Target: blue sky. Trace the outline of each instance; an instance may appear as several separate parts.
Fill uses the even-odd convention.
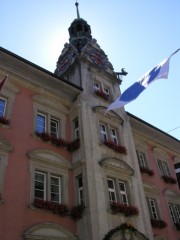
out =
[[[109,60],[113,65],[115,71],[120,71],[123,67],[128,73],[120,87],[122,92],[140,78],[144,74],[180,47],[180,0],[97,0],[79,0],[79,5],[80,17],[86,20],[91,27],[92,35],[108,56]],[[0,18],[0,46],[44,68],[52,72],[55,70],[57,60],[62,50],[65,43],[69,41],[68,29],[71,23],[76,17],[75,0],[0,0],[0,7],[1,11]],[[172,57],[170,64],[169,78],[157,80],[152,84],[134,101],[125,106],[125,110],[180,140],[180,51]]]

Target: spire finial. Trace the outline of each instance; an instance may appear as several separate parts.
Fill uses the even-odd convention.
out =
[[[77,18],[79,19],[80,18],[78,6],[79,4],[77,1],[77,0],[76,1],[75,6],[76,4],[77,14]]]

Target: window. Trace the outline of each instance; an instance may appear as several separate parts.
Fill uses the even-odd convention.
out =
[[[96,91],[99,90],[100,90],[100,83],[96,82],[94,82],[94,87]]]
[[[58,120],[54,119],[56,118],[51,118],[50,123],[50,132],[51,136],[58,137],[58,133],[59,131],[58,126],[59,128],[59,124]]]
[[[79,124],[78,117],[76,117],[73,121],[74,135],[74,139],[79,139],[80,138],[79,133]]]
[[[161,160],[157,159],[159,160],[157,160],[160,173],[161,176],[170,176],[170,172],[169,167],[167,163],[168,162],[165,162]]]
[[[46,116],[41,114],[37,114],[36,123],[36,131],[40,133],[45,132],[46,132]]]
[[[5,113],[6,105],[6,100],[2,98],[0,98],[0,117],[4,117]]]
[[[38,113],[36,119],[36,131],[40,133],[41,133],[45,132],[50,134],[50,135],[55,137],[58,138],[59,132],[59,120],[58,120],[55,118],[51,116],[40,113]]]
[[[117,145],[119,144],[118,139],[118,133],[117,129],[113,127],[108,124],[100,123],[100,138],[102,143],[106,142],[107,141],[113,142],[116,146]]]
[[[117,180],[109,178],[107,180],[108,187],[109,199],[109,200],[111,203],[114,202],[118,202],[123,203],[128,205],[128,198],[126,188],[126,183],[122,181],[115,179]]]
[[[106,127],[104,124],[100,124],[100,129],[101,137],[101,141],[104,142],[108,140],[107,136],[107,132]]]
[[[77,181],[78,195],[78,204],[83,205],[84,205],[84,193],[83,184],[83,180],[82,175],[80,175],[77,177]]]
[[[61,202],[61,178],[56,176],[53,176],[52,174],[51,179],[51,201],[56,202]]]
[[[180,205],[175,204],[171,203],[168,203],[170,213],[173,224],[174,225],[178,224],[176,223],[180,224]]]
[[[117,134],[115,129],[111,128],[110,130],[111,134],[111,140],[116,144],[118,144]]]
[[[109,96],[110,95],[110,91],[108,87],[104,87],[104,92]]]
[[[144,152],[137,150],[136,149],[137,157],[139,162],[139,166],[141,167],[145,167],[143,168],[147,167],[146,164],[147,166],[146,156]]]
[[[117,202],[116,193],[115,188],[115,184],[113,179],[108,179],[107,181],[108,185],[109,199],[110,202]]]
[[[126,189],[125,183],[120,181],[119,182],[119,188],[121,200],[120,202],[125,203],[123,204],[128,204],[127,194]]]
[[[159,218],[158,210],[157,203],[156,199],[148,197],[147,200],[149,211],[151,219],[155,219],[158,220]]]
[[[46,173],[38,171],[35,171],[34,190],[34,196],[35,198],[39,198],[45,200],[49,200],[55,202],[61,203],[61,178],[56,176],[51,175],[50,173]],[[48,179],[48,175],[50,175],[49,177]],[[49,178],[49,182],[48,180]]]

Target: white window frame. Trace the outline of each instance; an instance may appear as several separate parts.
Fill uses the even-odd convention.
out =
[[[43,112],[38,111],[36,117],[35,128],[37,132],[41,133],[46,132],[44,133],[49,133],[50,135],[55,137],[58,138],[60,134],[59,135],[60,130],[59,125],[60,127],[60,120],[49,114],[41,113]],[[44,125],[42,129],[42,132],[40,129],[38,125],[38,118],[39,116],[43,118],[44,118],[44,122],[43,120]],[[52,128],[52,123],[55,123],[56,127],[55,125],[56,130],[53,133]]]
[[[77,182],[77,186],[78,198],[78,204],[80,205],[84,205],[84,192],[83,179],[82,175],[80,175],[76,177]],[[81,185],[80,183],[81,181]]]
[[[62,186],[61,181],[61,177],[51,174],[50,179],[51,179],[50,182],[51,187],[50,188],[51,201],[54,202],[56,202],[61,203],[62,199],[61,194],[61,184]],[[58,201],[52,200],[52,195],[53,193],[57,195],[58,195]],[[58,185],[56,185],[52,184],[52,178],[59,180],[58,181]],[[55,186],[56,187],[58,191],[56,192],[55,193],[52,189],[52,186]]]
[[[128,198],[127,193],[126,186],[125,182],[121,181],[118,181],[119,186],[120,198],[120,202],[125,204],[128,205]],[[122,185],[124,189],[121,189],[121,188]],[[121,183],[121,186],[120,185]]]
[[[127,191],[127,184],[126,182],[121,180],[108,177],[107,180],[108,191],[109,197],[109,202],[111,203],[113,202],[117,202],[122,203],[126,205],[129,205],[129,199]],[[110,180],[112,184],[112,188],[110,188],[108,183],[109,183]],[[120,187],[123,186],[123,189]],[[111,196],[113,195],[114,197]]]
[[[74,135],[74,139],[79,139],[80,138],[79,129],[79,121],[78,117],[75,117],[73,120],[73,127]]]
[[[94,88],[96,91],[101,90],[101,84],[99,82],[95,81],[94,82]]]
[[[42,192],[43,194],[43,198],[40,198],[41,199],[46,200],[47,198],[46,188],[47,186],[46,187],[47,178],[46,174],[43,172],[39,171],[35,171],[34,184],[34,196],[35,198],[39,198],[38,196],[36,196],[35,192],[37,191],[35,190]],[[36,182],[40,182],[36,179],[36,174],[42,175],[43,177],[43,182],[41,182],[43,185],[43,190],[39,189],[36,188]]]
[[[172,175],[170,174],[170,170],[169,166],[167,162],[163,161],[162,160],[158,158],[157,160],[159,171],[161,176],[168,176]]]
[[[151,218],[152,219],[158,220],[159,218],[158,208],[157,201],[156,199],[151,197],[147,197],[147,199],[149,211]]]
[[[117,202],[117,199],[115,185],[115,180],[111,178],[107,178],[108,193],[109,197],[108,195],[110,203],[115,202]],[[110,185],[108,183],[110,182],[110,180],[113,186],[112,188],[108,186]],[[113,196],[115,197],[112,197]]]
[[[4,117],[5,115],[6,110],[7,100],[1,97],[0,98],[0,105],[2,100],[3,103],[2,106],[3,109],[1,113],[0,111],[0,117]]]
[[[147,167],[147,162],[146,155],[143,151],[139,150],[136,150],[137,156],[139,163],[140,167]]]
[[[46,132],[47,130],[47,116],[46,115],[41,113],[37,113],[36,120],[36,131],[40,133]],[[37,119],[40,117],[44,119],[45,120],[40,122],[43,122],[43,127],[41,127],[39,123],[40,121]],[[41,128],[42,130],[43,131],[40,130]]]
[[[61,191],[61,177],[59,176],[54,175],[53,173],[40,171],[41,170],[35,170],[34,183],[34,198],[38,198],[36,195],[35,194],[36,189],[35,185],[36,181],[36,173],[42,175],[44,177],[43,186],[44,190],[43,191],[43,198],[39,198],[40,199],[46,200],[54,202],[60,203],[62,202]],[[54,201],[52,198],[52,177],[58,179],[59,186],[58,187],[58,193],[59,201]]]
[[[172,203],[168,203],[169,210],[171,218],[173,225],[177,224],[176,223],[180,224],[180,205]]]
[[[100,127],[101,141],[103,143],[106,141],[108,141],[108,137],[107,128],[105,124],[101,123],[100,122]]]
[[[114,143],[118,145],[118,140],[117,133],[116,129],[112,128],[110,128],[111,138],[111,139]]]
[[[55,137],[58,138],[59,136],[59,122],[56,118],[52,117],[51,116],[50,123],[50,135]],[[52,126],[52,123],[56,124],[54,125],[56,126]],[[54,128],[54,130],[51,129]]]
[[[110,96],[110,89],[108,87],[104,86],[103,87],[103,92],[106,93],[107,96]]]

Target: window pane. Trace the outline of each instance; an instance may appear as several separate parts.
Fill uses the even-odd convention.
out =
[[[84,195],[83,182],[82,175],[81,175],[77,177],[78,191],[78,203],[83,205],[84,203]]]
[[[161,177],[162,176],[164,175],[163,170],[162,164],[161,160],[158,160],[158,165]]]
[[[151,198],[149,200],[150,207],[151,215],[153,219],[158,219],[158,216],[156,206],[156,200]]]
[[[6,101],[4,99],[0,99],[0,115],[1,117],[4,116],[5,110]]]
[[[119,182],[120,197],[122,199],[120,199],[122,203],[127,204],[128,204],[128,199],[126,189],[125,183],[123,182]]]
[[[146,156],[144,152],[138,151],[137,150],[137,154],[139,162],[140,167],[146,167]]]
[[[94,86],[95,90],[100,90],[100,84],[98,82],[94,82]]]
[[[116,144],[118,144],[117,135],[117,134],[115,129],[111,129],[111,140]]]
[[[116,202],[117,201],[116,198],[117,200],[116,196],[115,187],[114,180],[112,179],[107,179],[108,187],[109,197],[109,201],[112,202]]]
[[[36,131],[40,133],[45,132],[46,131],[45,126],[46,122],[45,124],[46,118],[44,115],[38,114],[37,113],[36,124]]]
[[[51,136],[53,136],[57,138],[58,136],[59,127],[59,123],[58,120],[57,120],[53,118],[51,118],[50,126],[50,130]]]
[[[76,117],[73,121],[74,134],[74,138],[77,139],[79,138],[79,124],[78,117]]]
[[[100,130],[101,136],[101,140],[104,144],[105,141],[107,141],[107,135],[106,126],[102,124],[100,124]]]
[[[46,175],[43,173],[39,172],[35,172],[35,187],[34,185],[35,192],[34,194],[35,198],[40,198],[45,200],[46,196],[45,197],[46,193],[45,189],[46,185]]]
[[[104,91],[108,96],[110,92],[109,89],[110,88],[105,87],[104,86]]]
[[[60,182],[60,178],[55,176],[51,176],[51,201],[55,202],[59,202],[57,203],[61,202],[60,195],[60,188],[61,190]]]
[[[174,214],[173,204],[170,203],[168,204],[171,217],[173,224],[177,223],[176,222],[175,213]]]

